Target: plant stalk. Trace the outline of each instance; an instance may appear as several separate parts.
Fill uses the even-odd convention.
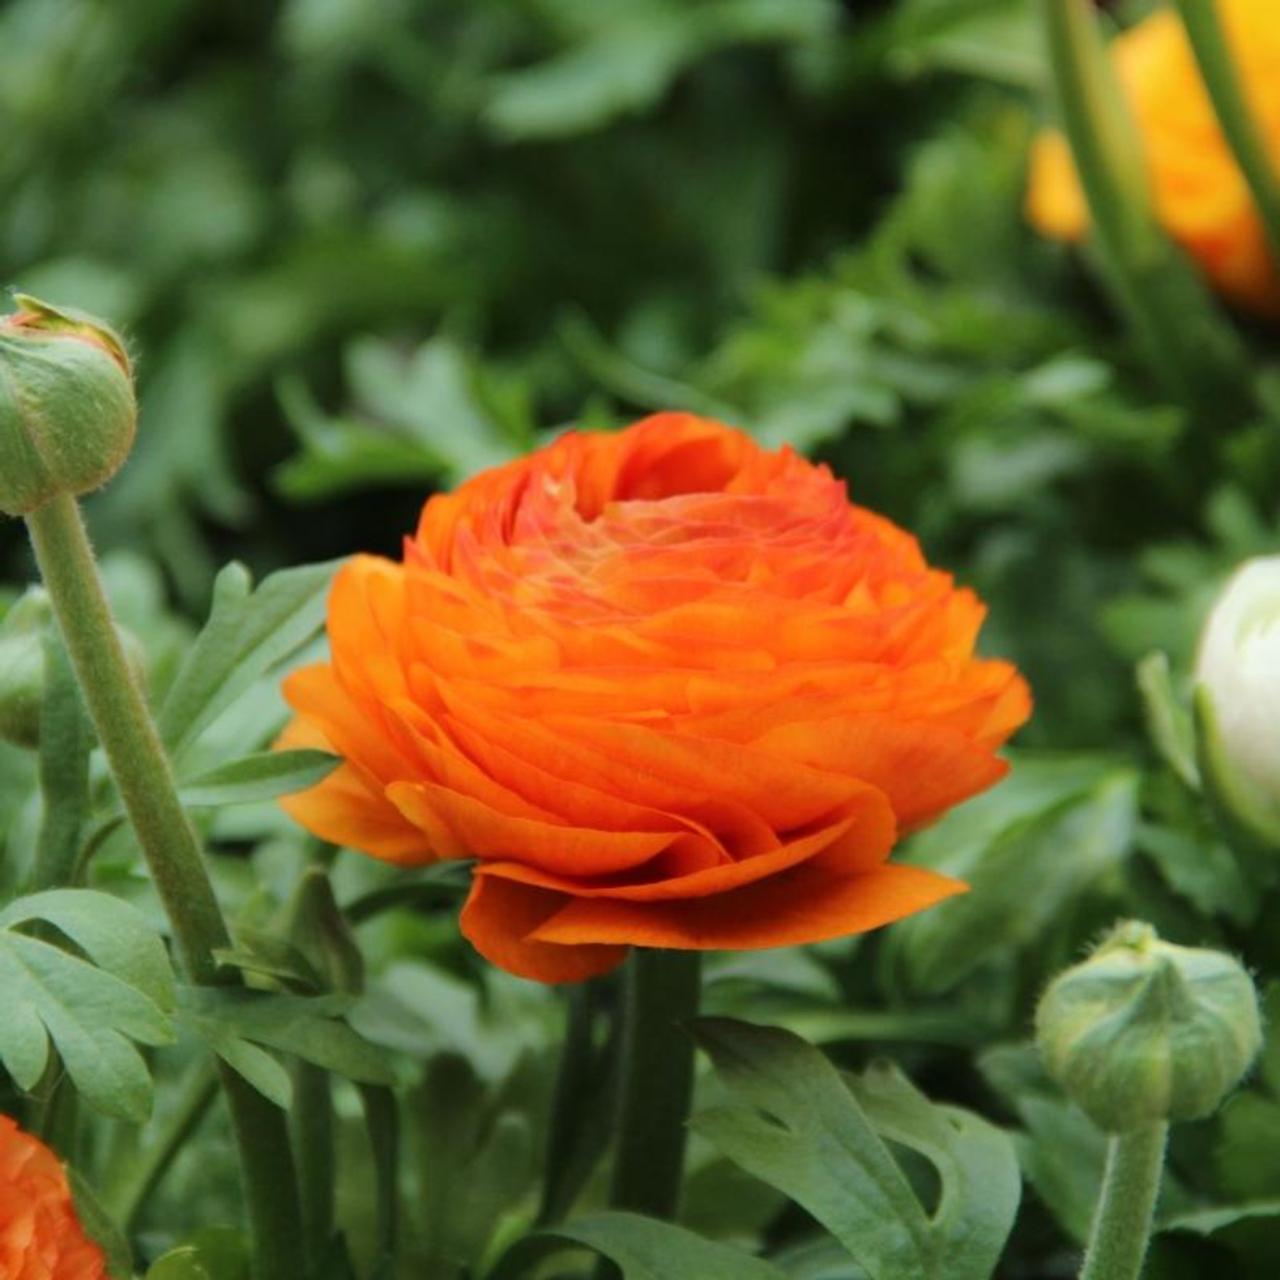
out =
[[[593,1013],[591,987],[585,982],[571,985],[567,990],[565,1028],[553,1095],[546,1147],[541,1207],[536,1220],[539,1226],[549,1226],[561,1221],[572,1205],[591,1166],[582,1159],[583,1123],[591,1109],[586,1104],[597,1082],[595,1078],[597,1064],[592,1035]]]
[[[694,1074],[694,1042],[683,1025],[697,1016],[700,992],[700,952],[674,951],[634,948],[627,967],[618,1110],[617,1146],[611,1195],[612,1208],[672,1219],[678,1207]]]
[[[1152,1231],[1154,1212],[1161,1182],[1168,1131],[1168,1125],[1162,1122],[1127,1133],[1112,1135],[1102,1187],[1079,1280],[1139,1280]]]
[[[1171,394],[1202,412],[1218,412],[1223,404],[1238,403],[1247,379],[1241,345],[1194,271],[1166,235],[1157,218],[1150,192],[1142,142],[1103,43],[1092,0],[1039,0],[1060,119],[1090,211],[1095,244],[1105,269],[1105,278],[1128,317],[1152,371]]]
[[[327,1070],[306,1062],[298,1064],[293,1076],[294,1090],[290,1120],[296,1161],[305,1234],[304,1240],[306,1255],[314,1267],[319,1268],[333,1232],[335,1161],[334,1119],[330,1078]]]
[[[205,866],[198,836],[179,800],[172,769],[141,690],[129,667],[112,616],[76,498],[63,494],[26,516],[37,561],[91,717],[167,915],[183,969],[197,983],[211,984],[220,981],[214,952],[229,945],[229,934]],[[255,1280],[297,1280],[301,1213],[284,1115],[230,1069],[219,1067],[239,1147],[255,1250]]]
[[[1215,0],[1175,0],[1217,118],[1257,206],[1273,257],[1280,264],[1280,186],[1236,69],[1235,60],[1225,35]]]

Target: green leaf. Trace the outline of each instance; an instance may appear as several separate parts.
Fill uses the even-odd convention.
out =
[[[307,997],[262,992],[239,988],[184,987],[180,991],[180,1017],[195,1027],[207,1029],[211,1024],[221,1031],[268,1048],[288,1053],[359,1083],[388,1085],[395,1082],[384,1051],[377,1049],[336,1016],[351,1006],[350,998],[337,996]]]
[[[289,989],[302,994],[319,994],[324,984],[319,973],[306,957],[293,943],[270,932],[240,926],[235,929],[236,946],[216,950],[215,957],[219,964],[232,966],[247,974],[272,979]]]
[[[1078,1243],[1085,1243],[1100,1190],[1107,1151],[1107,1137],[1078,1109],[1065,1101],[1053,1081],[1048,1077],[1034,1043],[999,1045],[981,1055],[978,1064],[986,1080],[1017,1114],[1026,1131],[1017,1138],[1017,1148],[1024,1175],[1065,1232]]]
[[[366,491],[383,485],[420,484],[423,488],[439,477],[443,464],[438,455],[423,443],[362,422],[326,416],[300,377],[281,378],[276,389],[281,408],[303,449],[277,466],[272,478],[276,489],[294,502],[320,501],[341,493]]]
[[[694,1034],[735,1101],[697,1114],[691,1126],[737,1164],[786,1193],[831,1231],[872,1279],[988,1280],[1014,1220],[1020,1194],[1020,1178],[1012,1142],[996,1128],[959,1108],[933,1105],[892,1066],[875,1066],[847,1083],[821,1053],[788,1032],[724,1019],[700,1019]],[[942,1192],[932,1216],[926,1213],[885,1139],[914,1151],[935,1166]]]
[[[1014,1221],[1021,1195],[1021,1178],[1014,1146],[1007,1134],[975,1115],[956,1107],[932,1104],[891,1064],[874,1064],[849,1084],[879,1134],[928,1158],[941,1178],[942,1194],[931,1220],[931,1232],[935,1242],[936,1274],[955,1280],[965,1277],[983,1280],[992,1274]]]
[[[772,1258],[791,1280],[866,1280],[866,1273],[855,1265],[841,1246],[829,1237],[822,1235],[782,1249]]]
[[[628,1213],[604,1212],[579,1219],[562,1227],[525,1238],[510,1248],[486,1280],[514,1280],[531,1273],[536,1263],[568,1248],[586,1248],[606,1256],[619,1266],[624,1280],[784,1280],[785,1273],[768,1263],[729,1246],[704,1239],[679,1226]]]
[[[1155,865],[1167,883],[1205,916],[1223,915],[1239,927],[1253,923],[1264,904],[1263,896],[1256,892],[1243,872],[1241,862],[1211,826],[1208,831],[1195,827],[1171,826],[1143,823],[1138,830],[1138,846]]]
[[[44,1072],[52,1039],[75,1087],[91,1105],[109,1115],[135,1122],[145,1121],[151,1107],[151,1083],[145,1063],[132,1042],[159,1044],[172,1040],[173,979],[162,944],[135,908],[107,895],[87,890],[54,890],[19,899],[0,912],[0,1059],[21,1089],[30,1090]],[[86,953],[88,960],[16,927],[38,921],[50,923]]]
[[[737,1102],[695,1114],[690,1127],[749,1172],[785,1192],[832,1232],[875,1280],[893,1280],[930,1274],[929,1222],[906,1177],[832,1064],[820,1053],[791,1033],[724,1019],[701,1019],[694,1025],[695,1040],[710,1057],[717,1075]]]
[[[273,1104],[286,1110],[292,1105],[293,1093],[292,1081],[288,1072],[273,1054],[244,1038],[234,1034],[212,1019],[204,1019],[189,1013],[184,1016],[184,1023],[192,1029],[217,1056]]]
[[[438,337],[420,346],[408,360],[391,344],[372,339],[357,340],[347,351],[347,372],[354,394],[379,417],[400,425],[411,437],[434,454],[445,471],[454,481],[510,460],[525,442],[504,426],[480,397],[476,372],[463,349],[449,339]]]
[[[1280,1147],[1280,1103],[1256,1091],[1239,1092],[1227,1102],[1218,1120],[1219,1140],[1215,1156],[1219,1185],[1226,1198],[1243,1201],[1270,1199],[1276,1195],[1276,1152]]]
[[[175,981],[167,950],[138,910],[127,903],[99,891],[80,889],[58,889],[25,896],[0,911],[0,929],[37,918],[55,926],[100,966],[137,988],[167,1014],[175,1008]]]
[[[333,562],[288,569],[270,575],[253,591],[248,571],[237,563],[228,564],[217,577],[209,619],[193,645],[160,710],[157,723],[166,745],[176,759],[219,714],[250,688],[256,680],[311,639],[322,626],[328,587],[338,564]]]
[[[147,1271],[145,1280],[249,1280],[249,1264],[244,1242],[239,1232],[226,1228],[206,1228],[198,1233],[191,1241],[165,1253]]]
[[[1201,1208],[1176,1214],[1159,1223],[1158,1229],[1164,1231],[1185,1231],[1205,1236],[1211,1235],[1236,1223],[1250,1219],[1280,1217],[1280,1199],[1268,1199]]]
[[[1136,669],[1137,682],[1143,698],[1149,735],[1158,752],[1189,788],[1198,789],[1200,780],[1195,755],[1195,736],[1189,711],[1178,700],[1172,686],[1168,657],[1163,651],[1154,651],[1140,661]]]
[[[328,752],[312,749],[295,749],[254,753],[180,781],[180,795],[184,804],[193,807],[214,807],[261,802],[306,789],[323,780],[340,762],[340,758]]]
[[[399,909],[426,911],[441,907],[452,907],[459,903],[468,891],[471,873],[469,864],[453,861],[444,861],[416,871],[393,882],[368,891],[344,904],[343,913],[352,925],[362,924],[384,912]]]

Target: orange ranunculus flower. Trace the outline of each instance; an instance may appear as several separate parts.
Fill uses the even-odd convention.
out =
[[[617,434],[567,434],[549,447],[429,500],[401,563],[359,556],[340,571],[328,606],[332,661],[297,671],[285,685],[297,718],[284,740],[332,747],[346,763],[316,788],[285,801],[290,812],[316,834],[402,864],[461,857],[478,860],[461,927],[480,952],[505,970],[544,981],[578,980],[613,968],[631,945],[688,949],[749,949],[809,942],[871,929],[943,900],[963,886],[920,868],[886,863],[896,837],[996,781],[1006,769],[993,752],[1029,714],[1028,689],[1010,665],[972,656],[984,606],[925,562],[913,537],[848,500],[844,484],[789,450],[766,452],[741,432],[685,414],[660,414]]]
[[[21,1131],[10,1117],[0,1114],[0,1279],[5,1280],[106,1280],[106,1262],[101,1248],[86,1236],[77,1219],[66,1175],[56,1156],[37,1139]]]
[[[1280,314],[1280,276],[1269,252],[1264,228],[1248,186],[1221,131],[1181,21],[1172,9],[1161,9],[1116,38],[1111,47],[1114,64],[1142,140],[1156,213],[1169,234],[1183,246],[1222,294],[1255,311]],[[1217,0],[1242,84],[1274,164],[1280,165],[1280,5],[1274,0]],[[1034,141],[1027,207],[1033,224],[1045,234],[1073,242],[1085,238],[1090,218],[1066,140],[1059,131],[1045,131]]]

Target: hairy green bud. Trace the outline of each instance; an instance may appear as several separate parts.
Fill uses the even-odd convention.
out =
[[[356,994],[364,989],[363,957],[335,900],[328,876],[320,867],[310,867],[303,875],[286,909],[286,934],[313,967],[327,989],[334,992]]]
[[[1044,993],[1036,1015],[1037,1040],[1047,1068],[1070,1097],[1103,1129],[1116,1134],[1164,1121],[1190,1120],[1212,1114],[1247,1071],[1260,1049],[1261,1032],[1255,984],[1237,960],[1221,952],[1177,946],[1161,941],[1149,924],[1124,922],[1082,963],[1059,975]]]
[[[33,586],[10,609],[0,624],[0,740],[31,750],[39,748],[42,707],[47,680],[46,638],[54,622],[52,606],[44,587]],[[146,687],[148,662],[145,647],[134,633],[118,625],[116,629],[125,652],[126,659],[137,680]]]
[[[112,477],[126,459],[135,436],[137,413],[130,362],[122,341],[111,329],[84,313],[54,307],[24,295],[17,295],[18,311],[0,319],[0,512],[13,516],[26,515],[60,495],[77,496],[96,489]]]
[[[11,607],[0,626],[0,740],[28,749],[34,749],[39,743],[40,712],[45,680],[43,637],[52,619],[52,609],[46,593],[40,588],[33,588]]]

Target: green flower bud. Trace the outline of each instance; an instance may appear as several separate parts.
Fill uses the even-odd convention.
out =
[[[1106,1132],[1124,1132],[1164,1121],[1190,1120],[1211,1114],[1247,1071],[1261,1046],[1261,1031],[1256,990],[1248,974],[1234,958],[1216,951],[1186,948],[1163,942],[1148,924],[1125,921],[1082,963],[1057,976],[1042,997],[1036,1016],[1037,1040],[1047,1068],[1073,1100]]]
[[[362,954],[334,898],[328,875],[320,867],[310,867],[304,874],[286,908],[286,934],[315,970],[329,991],[356,994],[363,989],[364,974]]]
[[[53,622],[52,606],[43,587],[32,587],[9,610],[0,626],[0,740],[34,751],[39,747],[41,712],[46,683],[45,637]],[[137,680],[145,686],[147,678],[147,654],[141,642],[132,632],[118,625],[117,630],[129,665]]]
[[[0,512],[15,516],[25,515],[62,494],[79,495],[100,487],[119,469],[131,449],[136,427],[136,405],[129,357],[119,337],[96,319],[78,312],[56,308],[23,295],[16,295],[20,310],[0,320]]]
[[[33,750],[39,743],[40,711],[44,686],[44,660],[43,635],[52,618],[52,609],[45,592],[39,588],[33,588],[11,607],[0,626],[0,740]]]

